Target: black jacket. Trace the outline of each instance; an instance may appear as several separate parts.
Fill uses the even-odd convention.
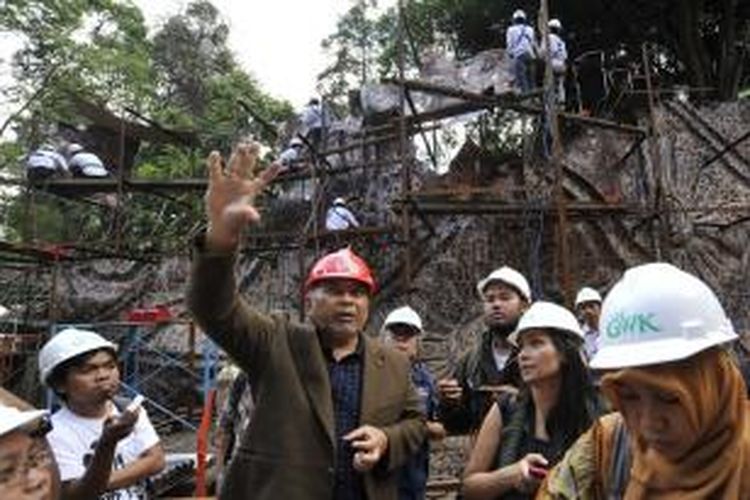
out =
[[[452,377],[459,381],[463,389],[462,399],[459,404],[440,402],[438,414],[447,431],[452,434],[466,434],[478,430],[485,415],[497,396],[492,392],[480,390],[483,386],[511,385],[520,388],[521,378],[517,363],[517,350],[513,349],[508,360],[502,370],[497,369],[493,353],[493,334],[489,331],[483,331],[480,342],[461,356]]]

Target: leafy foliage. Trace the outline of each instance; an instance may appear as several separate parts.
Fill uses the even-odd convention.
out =
[[[18,109],[9,121],[16,139],[0,145],[0,169],[20,175],[19,155],[56,138],[58,122],[87,126],[88,122],[78,114],[73,95],[105,106],[119,116],[128,107],[170,129],[197,131],[201,146],[196,151],[172,145],[141,144],[133,174],[138,177],[168,179],[205,176],[204,159],[210,149],[228,150],[238,138],[250,135],[272,144],[275,133],[249,117],[238,102],[247,102],[266,122],[279,123],[293,113],[289,103],[273,99],[262,90],[252,76],[237,64],[227,44],[229,29],[214,5],[206,0],[198,0],[164,22],[150,39],[140,10],[130,2],[115,0],[69,0],[61,3],[44,0],[7,0],[0,11],[0,30],[19,35],[24,45],[13,57],[14,85],[3,90]],[[37,198],[34,224],[30,226],[19,190],[5,191],[3,211],[7,237],[56,241],[87,238],[105,241],[113,230],[114,209],[111,200],[99,200],[99,207],[66,202]],[[158,238],[160,248],[169,237],[182,241],[187,227],[200,217],[201,201],[193,193],[166,200],[140,195],[121,200],[126,222],[119,227],[133,243],[141,244],[144,238]]]
[[[649,43],[655,48],[652,62],[664,84],[678,83],[701,87],[713,87],[720,99],[735,99],[739,88],[750,83],[750,66],[747,45],[750,34],[750,2],[735,0],[710,1],[702,0],[560,0],[550,3],[551,15],[562,20],[571,55],[575,57],[588,51],[601,51],[607,60],[624,51],[634,62],[640,62],[642,43]],[[515,9],[524,8],[533,24],[539,1],[491,2],[483,0],[412,0],[404,2],[409,57],[407,63],[414,67],[416,54],[427,45],[436,44],[450,51],[459,58],[469,57],[482,50],[503,46],[504,32]],[[354,81],[362,81],[362,67],[367,67],[370,77],[383,72],[394,73],[397,54],[395,30],[397,16],[393,8],[376,18],[362,16],[371,3],[359,0],[341,19],[334,34],[327,39],[323,46],[332,49],[332,64],[323,75],[323,82],[336,82],[327,88],[334,94],[339,93]]]

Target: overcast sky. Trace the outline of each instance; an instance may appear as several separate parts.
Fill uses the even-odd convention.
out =
[[[352,5],[351,0],[212,0],[230,27],[230,45],[241,65],[258,79],[265,91],[276,97],[288,99],[294,106],[301,106],[314,94],[316,76],[325,68],[325,59],[320,44],[321,40],[334,31],[337,19]],[[150,26],[165,20],[169,16],[182,10],[190,2],[183,0],[134,0],[144,13]],[[395,0],[379,0],[378,6],[382,8],[397,4]]]

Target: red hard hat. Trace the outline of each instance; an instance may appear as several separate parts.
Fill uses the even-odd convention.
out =
[[[349,279],[354,280],[366,285],[370,294],[374,294],[376,290],[376,284],[372,273],[366,262],[348,247],[328,254],[319,259],[313,266],[307,278],[305,285],[305,291],[307,291],[314,285],[323,280],[336,279]]]

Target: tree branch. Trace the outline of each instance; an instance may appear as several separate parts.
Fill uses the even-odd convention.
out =
[[[46,91],[48,86],[54,75],[59,67],[59,65],[57,65],[52,67],[52,68],[43,79],[39,87],[25,103],[16,111],[9,116],[0,128],[0,137],[2,137],[10,124],[14,121],[35,101]]]

